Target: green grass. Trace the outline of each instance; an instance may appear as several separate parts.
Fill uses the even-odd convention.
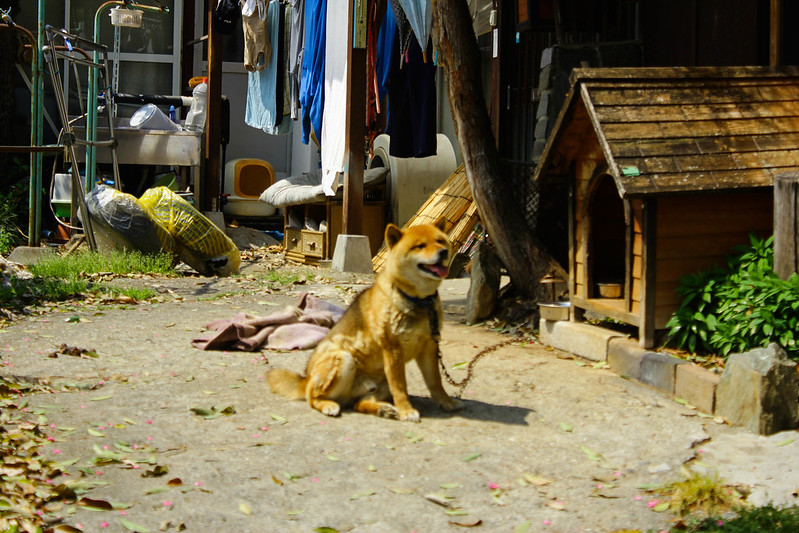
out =
[[[11,278],[0,286],[0,308],[22,309],[27,305],[36,305],[48,302],[57,302],[87,295],[101,296],[105,294],[114,297],[123,295],[139,301],[148,299],[155,295],[155,291],[148,288],[133,288],[121,289],[107,285],[95,283],[87,279],[89,275],[97,273],[128,274],[156,274],[168,276],[177,276],[172,264],[172,258],[169,254],[147,255],[136,252],[114,252],[106,254],[95,252],[83,252],[65,257],[58,256],[46,257],[28,268],[35,277],[27,280],[16,278]]]
[[[715,517],[707,518],[697,523],[674,531],[725,533],[793,533],[799,531],[799,507],[795,506],[780,508],[770,505],[761,507],[749,508],[740,508],[735,511],[735,516],[731,518],[723,518]]]
[[[720,515],[742,504],[742,495],[733,487],[728,485],[719,477],[718,473],[697,473],[683,467],[682,471],[685,479],[669,483],[655,492],[669,497],[669,503],[671,512],[679,516],[693,515],[702,517]]]
[[[35,276],[65,279],[71,279],[88,274],[109,272],[115,274],[156,274],[170,276],[178,275],[173,266],[173,259],[171,255],[164,253],[153,255],[148,255],[137,252],[122,252],[116,251],[108,253],[86,251],[67,256],[55,256],[43,258],[35,264],[30,266],[30,270]]]

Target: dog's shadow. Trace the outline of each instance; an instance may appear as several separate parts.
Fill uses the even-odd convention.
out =
[[[442,419],[447,418],[461,418],[480,421],[490,421],[508,424],[525,426],[529,424],[526,419],[528,415],[535,412],[533,409],[510,405],[501,405],[491,404],[476,400],[461,400],[465,407],[459,411],[449,412],[443,411],[431,398],[413,397],[412,401],[419,411],[422,418]]]

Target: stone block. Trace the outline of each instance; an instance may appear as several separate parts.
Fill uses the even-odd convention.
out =
[[[610,368],[618,374],[629,379],[640,380],[641,374],[641,365],[645,352],[636,341],[627,338],[620,337],[611,339],[608,345],[607,360]]]
[[[373,272],[371,260],[371,254],[368,237],[363,235],[350,235],[338,234],[331,265],[332,269],[342,272],[369,273]]]
[[[610,339],[623,336],[616,332],[598,327],[580,323],[561,321],[550,321],[541,319],[540,324],[540,338],[541,342],[553,347],[593,361],[605,361],[607,357],[608,343]]]
[[[723,416],[732,424],[743,426],[753,432],[766,435],[783,430],[795,429],[799,423],[799,386],[796,369],[796,363],[790,361],[782,348],[774,343],[767,347],[739,354],[734,354],[729,357],[717,389],[716,402],[716,414]]]
[[[720,380],[720,375],[698,366],[690,364],[676,366],[676,377],[674,393],[675,397],[683,399],[689,404],[706,413],[710,414],[714,414],[716,389]]]
[[[206,211],[202,213],[222,231],[225,232],[225,225],[224,216],[223,212],[219,211]]]
[[[654,352],[646,352],[643,356],[641,364],[641,376],[640,381],[654,387],[671,395],[674,393],[675,383],[676,367],[682,365],[687,364],[687,362],[667,354]]]
[[[19,246],[12,251],[6,259],[10,262],[17,263],[23,265],[30,265],[35,263],[44,257],[52,255],[54,253],[53,249],[46,247],[37,247]]]

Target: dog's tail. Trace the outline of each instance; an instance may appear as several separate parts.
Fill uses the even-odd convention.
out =
[[[272,391],[277,394],[281,395],[290,399],[299,400],[305,399],[306,395],[307,378],[285,369],[273,369],[268,372],[266,377]]]

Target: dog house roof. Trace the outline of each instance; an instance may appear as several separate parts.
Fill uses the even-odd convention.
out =
[[[594,135],[622,197],[765,187],[773,186],[773,177],[782,172],[799,170],[799,69],[795,67],[680,67],[676,68],[622,68],[574,69],[571,79],[571,88],[535,171],[534,178],[566,176],[571,162],[597,143],[588,142]]]

